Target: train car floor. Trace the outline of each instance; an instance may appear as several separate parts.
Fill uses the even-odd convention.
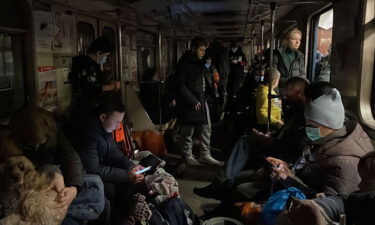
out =
[[[205,211],[212,209],[219,205],[219,201],[212,199],[203,198],[193,193],[193,187],[203,187],[211,183],[214,177],[218,175],[221,167],[205,165],[199,166],[184,166],[184,170],[178,170],[181,165],[181,160],[179,156],[175,154],[168,153],[167,158],[164,158],[167,162],[166,170],[175,176],[178,182],[180,194],[182,199],[189,205],[198,216],[203,216]]]

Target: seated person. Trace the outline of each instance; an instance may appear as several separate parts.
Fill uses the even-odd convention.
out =
[[[9,123],[9,128],[12,134],[16,139],[23,151],[24,155],[32,161],[35,166],[40,167],[47,165],[59,165],[63,175],[55,172],[55,178],[52,182],[51,186],[60,194],[57,200],[60,204],[61,208],[68,208],[74,199],[87,193],[83,190],[87,187],[82,186],[84,181],[84,177],[82,165],[80,159],[63,130],[58,128],[59,127],[52,114],[40,108],[35,108],[32,107],[23,109],[12,117]],[[68,215],[62,224],[78,224],[77,219],[85,219],[85,215],[78,215],[74,211],[78,207],[70,207],[68,211]],[[109,220],[108,215],[103,214],[97,221],[92,221],[92,223],[101,224],[107,224]],[[92,202],[96,202],[103,205],[97,207],[102,209],[105,203],[104,199],[96,199],[85,197]],[[90,207],[86,206],[94,211],[98,208],[91,208],[93,205]],[[99,178],[96,182],[100,182],[99,187],[102,184]],[[104,212],[109,210],[108,205]],[[98,214],[102,213],[99,209]]]
[[[268,116],[268,104],[269,84],[271,83],[272,88],[271,95],[276,96],[275,90],[278,86],[280,77],[280,73],[276,68],[271,71],[266,71],[264,78],[264,82],[259,85],[256,92],[256,112],[257,122],[259,129],[263,132],[267,130]],[[270,126],[274,128],[279,128],[283,125],[283,121],[281,119],[281,112],[282,112],[280,99],[276,98],[272,98],[271,103],[271,116]]]
[[[373,181],[375,177],[375,151],[371,151],[361,158],[358,164],[358,172],[361,178],[361,182],[358,184],[359,190],[352,193],[349,196],[345,195],[331,195],[325,196],[320,193],[320,197],[314,198],[310,200],[293,200],[292,204],[288,211],[279,216],[278,221],[284,221],[285,219],[289,219],[289,223],[280,223],[280,225],[297,225],[301,224],[312,225],[322,225],[329,221],[340,222],[340,216],[345,214],[346,218],[347,224],[365,225],[369,224],[372,218],[372,212],[375,206],[375,184]],[[311,218],[308,222],[303,218]]]
[[[225,165],[225,170],[208,186],[201,188],[194,188],[194,193],[202,197],[222,199],[223,196],[230,196],[222,194],[234,189],[249,198],[253,197],[254,192],[249,189],[242,175],[247,176],[248,172],[241,173],[243,170],[248,169],[256,170],[264,165],[264,160],[262,155],[271,155],[279,157],[290,163],[294,162],[300,157],[305,146],[305,130],[300,128],[305,125],[304,110],[304,105],[305,99],[304,90],[309,85],[307,80],[301,77],[292,77],[285,84],[287,101],[289,105],[285,120],[286,122],[279,132],[272,136],[260,132],[254,129],[252,134],[243,136],[237,143]],[[244,184],[238,185],[242,182]]]
[[[141,174],[136,174],[137,170],[144,168],[140,165],[134,166],[132,162],[118,148],[112,136],[111,132],[118,128],[123,119],[125,111],[125,107],[116,95],[108,95],[97,101],[96,112],[92,115],[88,116],[87,121],[82,123],[86,125],[81,128],[81,124],[75,124],[75,132],[80,133],[80,137],[76,135],[73,142],[81,158],[83,166],[88,173],[96,174],[100,176],[104,184],[104,189],[106,197],[111,201],[112,215],[114,220],[122,220],[123,215],[129,213],[130,207],[129,205],[133,192],[134,185],[143,181],[145,177]]]
[[[305,106],[306,129],[306,135],[310,143],[310,147],[306,150],[301,158],[290,168],[287,163],[279,159],[270,157],[266,160],[274,165],[273,172],[285,187],[293,186],[304,190],[308,189],[317,192],[323,192],[327,194],[341,194],[348,195],[357,189],[357,184],[361,181],[357,169],[357,165],[360,158],[368,152],[374,149],[368,136],[363,130],[360,124],[353,121],[344,121],[345,113],[340,94],[335,88],[330,87],[329,83],[325,82],[319,82],[310,86],[306,93],[306,95],[309,100]]]

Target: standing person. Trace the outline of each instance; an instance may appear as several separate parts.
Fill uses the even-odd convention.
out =
[[[244,79],[244,66],[247,62],[246,58],[242,50],[234,40],[231,44],[231,48],[229,53],[230,63],[230,74],[228,80],[227,90],[229,98],[236,98],[239,90],[241,86]]]
[[[208,105],[210,114],[210,119],[212,123],[216,123],[220,121],[221,113],[222,106],[224,98],[224,92],[223,88],[219,86],[220,80],[220,76],[216,68],[212,63],[211,57],[209,55],[207,58],[206,56],[203,72],[205,80],[205,99]]]
[[[218,88],[223,90],[223,99],[221,105],[221,110],[223,110],[223,108],[226,102],[226,95],[227,95],[226,91],[227,83],[230,72],[230,66],[229,53],[227,48],[223,45],[219,39],[215,39],[210,45],[206,52],[209,54],[212,60],[212,64],[215,65],[216,69],[217,69],[220,76],[219,86],[220,87]]]
[[[286,79],[295,76],[299,76],[306,77],[305,70],[305,61],[303,53],[298,50],[301,43],[302,33],[299,29],[294,29],[288,32],[283,41],[283,45],[275,50],[273,59],[274,63],[274,67],[280,71],[282,77]]]
[[[203,74],[203,58],[207,47],[207,43],[205,39],[201,37],[197,37],[192,40],[190,50],[186,51],[179,61],[176,73],[176,105],[177,121],[181,128],[181,148],[185,162],[189,165],[201,165],[192,154],[193,143],[192,139],[194,132],[198,132],[200,136],[201,145],[199,161],[213,165],[222,165],[223,163],[215,159],[211,156],[210,149],[211,126],[210,121],[209,112],[205,98],[205,80]]]
[[[100,66],[105,63],[113,48],[113,46],[109,39],[103,37],[99,37],[93,41],[89,47],[88,51],[88,55],[83,55],[75,56],[72,60],[72,66],[70,75],[70,79],[72,83],[73,90],[72,97],[72,108],[71,117],[73,121],[80,121],[80,115],[84,115],[91,110],[95,98],[103,92],[120,90],[120,81],[114,81],[110,82],[106,81],[106,76]]]

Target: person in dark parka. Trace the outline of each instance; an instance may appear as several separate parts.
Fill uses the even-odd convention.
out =
[[[193,156],[192,151],[193,144],[192,137],[195,132],[200,132],[201,142],[200,161],[212,165],[222,165],[222,163],[211,157],[210,150],[211,127],[208,107],[205,98],[205,89],[207,88],[203,73],[203,58],[207,47],[207,43],[202,37],[197,37],[191,41],[191,49],[185,52],[178,63],[175,80],[177,88],[176,97],[176,108],[177,122],[181,128],[181,146],[185,162],[190,165],[201,165]]]

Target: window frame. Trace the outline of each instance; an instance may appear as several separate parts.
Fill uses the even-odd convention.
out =
[[[374,100],[373,97],[375,97],[373,88],[375,84],[375,54],[374,56],[375,48],[374,44],[375,42],[375,14],[374,10],[375,6],[375,0],[368,0],[364,2],[364,11],[362,21],[362,25],[364,28],[363,38],[361,46],[361,56],[360,75],[359,79],[358,86],[359,93],[357,97],[357,104],[359,117],[362,123],[374,130],[375,126],[374,111],[371,104]]]
[[[315,29],[313,32],[314,27],[312,26],[314,26],[313,22],[316,22],[317,17],[319,17],[323,14],[331,10],[334,10],[333,4],[331,3],[330,3],[311,14],[308,19],[307,30],[307,35],[306,33],[307,41],[306,39],[305,60],[305,69],[308,80],[313,81],[315,80],[315,74],[312,73],[314,73],[313,68],[316,69],[313,65],[313,58],[315,58],[316,49],[315,42]],[[333,35],[333,31],[332,33],[332,43],[334,39]]]

